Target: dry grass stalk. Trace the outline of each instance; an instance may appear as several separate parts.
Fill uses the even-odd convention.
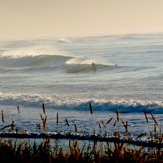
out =
[[[56,118],[56,132],[58,132],[58,128],[59,120],[59,113],[57,111]]]
[[[121,120],[122,124],[125,125],[125,121]]]
[[[75,141],[74,145],[73,146],[76,150],[78,143],[78,142],[79,141]]]
[[[155,139],[158,139],[158,135],[157,128],[156,124],[154,124],[154,127]]]
[[[56,119],[56,123],[58,127],[59,119],[59,114],[57,112]]]
[[[17,108],[18,114],[20,114],[20,109],[18,105]]]
[[[118,109],[116,112],[117,117],[117,121],[118,123],[120,119],[120,115]]]
[[[125,127],[125,131],[128,132],[128,121],[126,121]]]
[[[15,124],[14,120],[12,120],[11,126],[11,130],[14,130]]]
[[[152,113],[150,113],[152,117],[152,118],[157,126],[159,126],[155,118]]]
[[[128,121],[124,122],[126,121],[121,120],[121,121],[125,128],[125,131],[128,132]]]
[[[45,128],[46,124],[46,119],[43,119],[43,128]]]
[[[3,109],[1,114],[2,120],[3,124],[5,122],[4,119],[4,114]]]
[[[91,103],[89,101],[90,113],[93,114],[93,111]]]
[[[116,119],[113,125],[115,127],[117,122]]]
[[[155,123],[154,125],[154,132],[156,133],[157,132],[156,125]]]
[[[43,122],[43,117],[41,113],[40,116],[40,117]]]
[[[45,128],[46,127],[47,117],[48,116],[45,116],[43,122],[43,128]]]
[[[151,137],[151,134],[149,126],[149,122],[148,117],[146,112],[144,110],[144,116],[145,114],[146,121],[148,125],[148,130],[150,134]]]
[[[96,151],[97,145],[97,141],[94,141],[93,150]]]
[[[37,124],[36,126],[39,131],[41,128],[40,124]]]
[[[40,118],[41,118],[43,124],[43,128],[47,127],[46,126],[47,118],[47,116],[44,116],[43,118],[42,114],[40,114]]]
[[[106,128],[106,126],[103,120],[102,119],[103,128]]]
[[[113,118],[113,116],[108,120],[107,124],[109,124]]]
[[[100,122],[99,125],[100,130],[102,128]]]
[[[45,109],[45,104],[43,103],[42,105],[43,113],[46,114]]]
[[[147,115],[147,114],[144,110],[145,119],[146,117],[146,122],[149,123]]]
[[[75,132],[79,132],[78,131],[76,123],[74,126],[75,128]]]
[[[69,125],[69,123],[66,117],[65,120],[68,127]]]

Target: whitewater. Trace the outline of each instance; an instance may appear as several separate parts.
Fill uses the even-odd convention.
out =
[[[163,118],[163,51],[163,34],[153,34],[139,35],[134,34],[130,35],[109,36],[93,37],[68,38],[52,39],[25,40],[13,41],[0,41],[0,111],[4,110],[5,122],[0,122],[1,129],[5,125],[10,124],[13,118],[16,124],[16,128],[20,130],[25,129],[32,132],[36,130],[36,125],[41,123],[40,116],[42,113],[42,104],[45,104],[47,116],[47,131],[56,131],[56,114],[59,113],[60,121],[59,120],[60,131],[66,131],[65,117],[69,120],[72,132],[74,130],[73,125],[77,124],[79,132],[93,133],[94,125],[97,132],[104,132],[97,126],[101,123],[106,124],[113,115],[113,119],[107,129],[108,133],[116,130],[113,125],[116,118],[115,112],[118,110],[121,117],[129,123],[129,130],[134,134],[138,134],[149,131],[144,115],[144,111],[148,113],[153,113],[160,125]],[[90,112],[88,103],[91,103],[93,108],[93,118]],[[16,106],[20,106],[20,116],[17,112]],[[153,126],[152,117],[151,120],[151,129]],[[121,132],[125,129],[120,128]]]

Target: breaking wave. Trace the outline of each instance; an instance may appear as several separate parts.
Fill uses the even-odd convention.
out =
[[[29,72],[36,71],[46,71],[53,70],[53,71],[57,70],[62,70],[66,72],[67,73],[80,73],[93,71],[93,72],[97,71],[106,70],[110,69],[109,70],[117,68],[117,66],[115,65],[108,65],[96,62],[96,61],[90,59],[77,57],[74,57],[65,53],[61,52],[50,53],[44,54],[42,50],[42,52],[38,50],[31,51],[29,50],[25,51],[21,50],[17,50],[15,51],[9,52],[5,52],[1,55],[0,56],[0,70],[5,72],[12,71],[22,71]]]
[[[26,107],[40,107],[44,102],[45,104],[47,109],[56,109],[68,110],[85,111],[89,111],[89,105],[87,104],[91,103],[93,108],[93,111],[105,111],[114,112],[117,110],[122,113],[143,113],[144,111],[149,112],[156,114],[163,114],[163,102],[161,101],[148,101],[128,100],[112,100],[108,101],[96,99],[78,99],[72,98],[74,99],[68,99],[68,97],[62,97],[58,95],[49,96],[47,95],[41,96],[43,95],[35,94],[5,93],[0,92],[0,100],[1,106],[4,105],[20,105]]]

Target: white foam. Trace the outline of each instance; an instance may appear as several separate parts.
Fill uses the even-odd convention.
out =
[[[68,60],[68,62],[67,60],[65,64],[93,64],[91,63],[96,62],[90,59],[82,58],[72,58]]]
[[[68,55],[68,53],[64,51],[58,49],[54,47],[49,45],[50,46],[46,45],[47,46],[40,45],[42,46],[37,46],[25,47],[15,48],[11,50],[6,51],[1,54],[1,57],[19,58],[26,57],[31,57],[29,56],[33,57],[43,55]]]
[[[54,95],[52,96],[46,94],[42,95],[38,94],[20,93],[4,93],[0,92],[0,101],[2,105],[14,105],[35,106],[39,106],[43,103],[44,103],[50,107],[53,108],[74,110],[83,110],[84,107],[87,110],[89,110],[89,106],[86,105],[90,102],[91,102],[95,111],[108,111],[115,112],[117,109],[118,111],[128,113],[137,112],[137,113],[146,111],[149,112],[162,114],[163,112],[163,102],[161,101],[151,101],[129,100],[123,100],[125,99],[117,100],[110,100],[108,101],[103,99],[99,99],[93,98],[94,99],[84,98],[71,98],[67,96]]]

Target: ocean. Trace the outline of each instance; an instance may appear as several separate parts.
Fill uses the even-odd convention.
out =
[[[125,35],[90,37],[72,37],[66,38],[29,40],[9,41],[0,41],[0,111],[4,113],[4,122],[0,121],[0,128],[10,124],[13,119],[17,129],[21,131],[26,130],[29,132],[36,132],[38,124],[42,125],[40,114],[43,116],[42,106],[43,102],[45,105],[47,120],[46,130],[52,132],[59,130],[60,132],[75,131],[74,125],[77,125],[78,133],[91,133],[95,132],[101,134],[105,133],[110,134],[118,130],[122,135],[125,131],[123,125],[119,123],[119,127],[113,125],[116,120],[116,111],[119,111],[121,120],[128,121],[129,132],[134,135],[138,135],[142,133],[148,133],[153,130],[153,126],[154,122],[150,114],[151,112],[156,119],[159,125],[158,131],[162,129],[163,110],[163,34],[146,34],[142,35],[134,34]],[[56,116],[58,112],[60,124],[56,125]],[[148,115],[149,123],[147,124],[144,114],[145,111]],[[89,102],[92,106],[93,114],[90,113]],[[67,126],[65,121],[66,117],[69,122],[70,126]],[[107,122],[113,116],[112,120],[108,125]],[[17,106],[20,108],[20,114],[18,113]]]

